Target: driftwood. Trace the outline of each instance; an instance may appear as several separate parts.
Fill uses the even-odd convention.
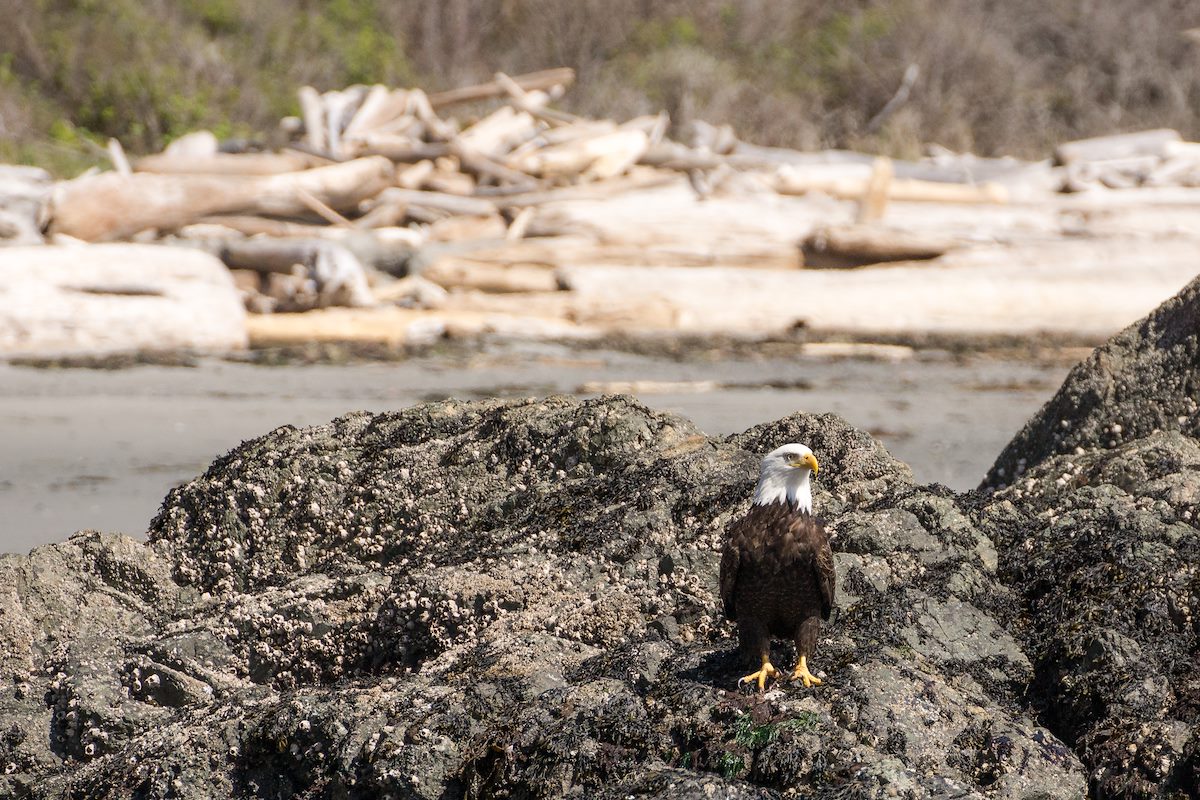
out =
[[[254,239],[228,242],[220,250],[221,260],[231,268],[251,269],[261,272],[296,274],[311,283],[312,288],[302,300],[294,296],[287,298],[290,310],[305,310],[336,305],[347,306],[372,306],[375,302],[367,282],[363,265],[349,249],[339,244],[322,240],[285,240]]]
[[[194,350],[226,352],[246,347],[245,312],[227,269],[215,257],[196,250],[181,249],[165,259],[162,246],[115,244],[111,245],[62,247],[43,245],[0,249],[0,286],[4,286],[4,302],[0,304],[0,356],[51,356],[78,353],[98,354],[124,352]]]
[[[360,155],[374,155],[383,156],[399,163],[412,163],[434,159],[447,155],[451,151],[447,143],[431,143],[415,141],[408,137],[385,133],[371,133],[358,138],[355,146],[356,152]]]
[[[386,204],[390,203],[401,204],[410,208],[426,208],[444,211],[459,215],[491,215],[497,213],[497,205],[488,199],[461,196],[448,193],[419,191],[393,187],[384,190],[377,195],[375,204]]]
[[[43,241],[41,231],[46,219],[48,202],[52,189],[52,178],[46,171],[33,167],[0,165],[0,244],[35,244]]]
[[[253,175],[271,175],[303,170],[320,165],[320,161],[314,157],[293,151],[280,153],[248,153],[240,154],[218,153],[199,156],[177,155],[165,153],[143,157],[134,164],[134,171],[164,174]]]
[[[393,168],[389,160],[377,156],[295,173],[261,177],[203,176],[170,176],[141,173],[128,176],[105,174],[85,177],[57,185],[54,193],[51,231],[93,242],[127,237],[145,229],[174,230],[207,215],[248,213],[281,216],[304,215],[310,207],[300,196],[303,191],[333,209],[351,211],[363,200],[377,195],[392,182]]]
[[[828,268],[857,267],[887,262],[914,261],[936,258],[961,245],[961,241],[945,235],[918,234],[906,231],[883,228],[872,225],[854,225],[850,226],[827,226],[819,228],[804,239],[802,247],[805,267]]]
[[[611,177],[621,174],[639,161],[649,145],[649,138],[643,130],[619,130],[599,135],[584,135],[571,141],[542,148],[534,152],[513,157],[509,161],[509,166],[527,173],[549,177],[575,175],[598,179]]]
[[[1176,130],[1166,129],[1155,129],[1140,132],[1098,137],[1068,142],[1059,145],[1055,151],[1055,157],[1058,164],[1067,165],[1088,161],[1096,161],[1143,156],[1165,157],[1170,154],[1171,148],[1183,140]]]
[[[532,292],[550,292],[559,290],[554,268],[517,263],[511,264],[490,264],[486,262],[473,261],[466,257],[447,256],[437,259],[421,271],[420,276],[446,289],[473,289],[493,293]]]
[[[884,215],[890,194],[890,188],[894,175],[894,171],[891,160],[887,158],[877,158],[872,166],[872,171],[865,188],[864,193],[860,200],[856,222],[861,223],[867,223],[881,219]]]
[[[498,80],[486,83],[440,92],[429,95],[429,103],[434,108],[441,108],[456,104],[472,102],[505,96],[507,90]],[[567,68],[555,68],[511,77],[512,81],[524,91],[550,90],[558,86],[566,87],[573,83],[575,76],[574,70]]]
[[[823,193],[840,199],[859,200],[866,194],[870,183],[869,168],[866,173],[861,169],[814,170],[810,168],[783,167],[775,174],[774,187],[780,194],[801,195],[812,193]],[[906,201],[952,203],[1004,203],[1008,201],[1008,192],[1004,187],[994,184],[970,185],[909,179],[893,179],[888,186],[887,196],[890,201]]]

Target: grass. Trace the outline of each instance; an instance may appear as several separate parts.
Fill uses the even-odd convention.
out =
[[[818,729],[820,722],[820,716],[812,712],[800,712],[794,717],[773,723],[755,724],[751,712],[740,712],[734,721],[734,742],[751,750],[757,750],[777,740],[782,733],[795,733],[808,732]]]

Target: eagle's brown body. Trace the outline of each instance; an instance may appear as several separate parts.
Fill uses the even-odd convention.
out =
[[[828,620],[832,610],[836,579],[831,548],[822,521],[786,502],[774,502],[764,505],[753,505],[748,513],[730,526],[721,564],[720,592],[726,618],[737,622],[741,652],[749,660],[767,662],[772,637],[791,639],[795,642],[798,662],[812,653],[819,633],[821,619]]]

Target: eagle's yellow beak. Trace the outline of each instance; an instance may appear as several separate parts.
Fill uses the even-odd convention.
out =
[[[790,464],[791,466],[796,468],[807,467],[811,469],[815,478],[819,474],[819,465],[817,460],[814,455],[808,454]]]

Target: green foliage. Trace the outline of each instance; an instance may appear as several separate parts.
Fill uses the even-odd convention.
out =
[[[717,760],[716,767],[719,772],[727,779],[734,779],[747,768],[743,756],[732,752],[723,752]]]
[[[757,750],[775,741],[784,733],[808,732],[818,728],[820,721],[820,716],[812,712],[800,712],[795,717],[774,722],[755,724],[752,713],[743,711],[739,712],[734,722],[734,741],[741,746],[752,750]]]
[[[86,139],[115,136],[133,153],[151,150],[196,127],[269,135],[282,115],[296,113],[296,88],[308,84],[323,90],[374,82],[437,89],[486,78],[499,69],[512,73],[560,65],[575,67],[580,80],[563,102],[570,111],[618,119],[666,108],[677,127],[692,119],[731,124],[746,141],[802,148],[845,147],[906,157],[930,142],[981,153],[1045,157],[1051,144],[1068,139],[1138,128],[1175,127],[1188,139],[1200,137],[1200,50],[1178,32],[1200,26],[1200,5],[1167,0],[1115,0],[1084,12],[1076,0],[1012,0],[1006,3],[940,3],[935,0],[872,0],[743,4],[726,0],[574,0],[569,4],[534,0],[186,0],[0,0],[0,17],[21,23],[0,27],[0,112],[9,146],[37,141],[58,144],[66,129],[51,130],[60,118]],[[868,131],[868,123],[895,93],[902,75],[912,63],[920,67],[919,77],[902,109]]]
[[[688,17],[678,16],[665,19],[649,19],[637,25],[631,38],[631,44],[635,51],[643,53],[679,46],[700,45],[701,37],[696,22]]]

